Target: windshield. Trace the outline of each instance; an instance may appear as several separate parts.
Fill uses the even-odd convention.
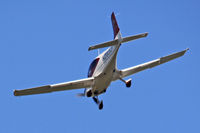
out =
[[[92,77],[93,74],[98,63],[99,59],[100,58],[96,58],[91,64],[89,68],[88,75],[88,77]]]

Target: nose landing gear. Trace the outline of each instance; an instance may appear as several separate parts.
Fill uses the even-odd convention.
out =
[[[93,97],[94,102],[98,105],[99,110],[102,110],[103,108],[103,101],[101,101],[103,100],[99,101],[98,97]]]
[[[103,101],[101,101],[99,105],[99,110],[103,109]]]

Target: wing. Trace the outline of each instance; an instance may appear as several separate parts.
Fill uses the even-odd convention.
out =
[[[57,84],[49,85],[38,87],[26,89],[20,90],[14,90],[14,95],[17,96],[30,95],[37,94],[48,93],[58,91],[70,90],[74,89],[87,88],[91,87],[93,83],[94,78],[92,76],[91,78],[87,78],[79,80],[78,80],[67,82]]]
[[[175,59],[184,55],[187,50],[190,50],[188,49],[182,51],[175,53],[174,53],[170,55],[163,57],[160,58],[152,61],[146,62],[148,63],[141,64],[136,66],[121,70],[120,73],[120,78],[122,78],[136,73],[144,70],[147,69],[154,67],[167,62],[171,60]]]

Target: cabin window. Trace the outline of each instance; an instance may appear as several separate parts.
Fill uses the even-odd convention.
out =
[[[92,77],[93,74],[98,63],[99,59],[100,58],[96,58],[91,64],[89,68],[88,75],[88,77]]]

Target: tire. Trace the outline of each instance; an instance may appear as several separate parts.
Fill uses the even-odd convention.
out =
[[[103,101],[101,101],[99,105],[99,110],[102,110],[103,108]]]

